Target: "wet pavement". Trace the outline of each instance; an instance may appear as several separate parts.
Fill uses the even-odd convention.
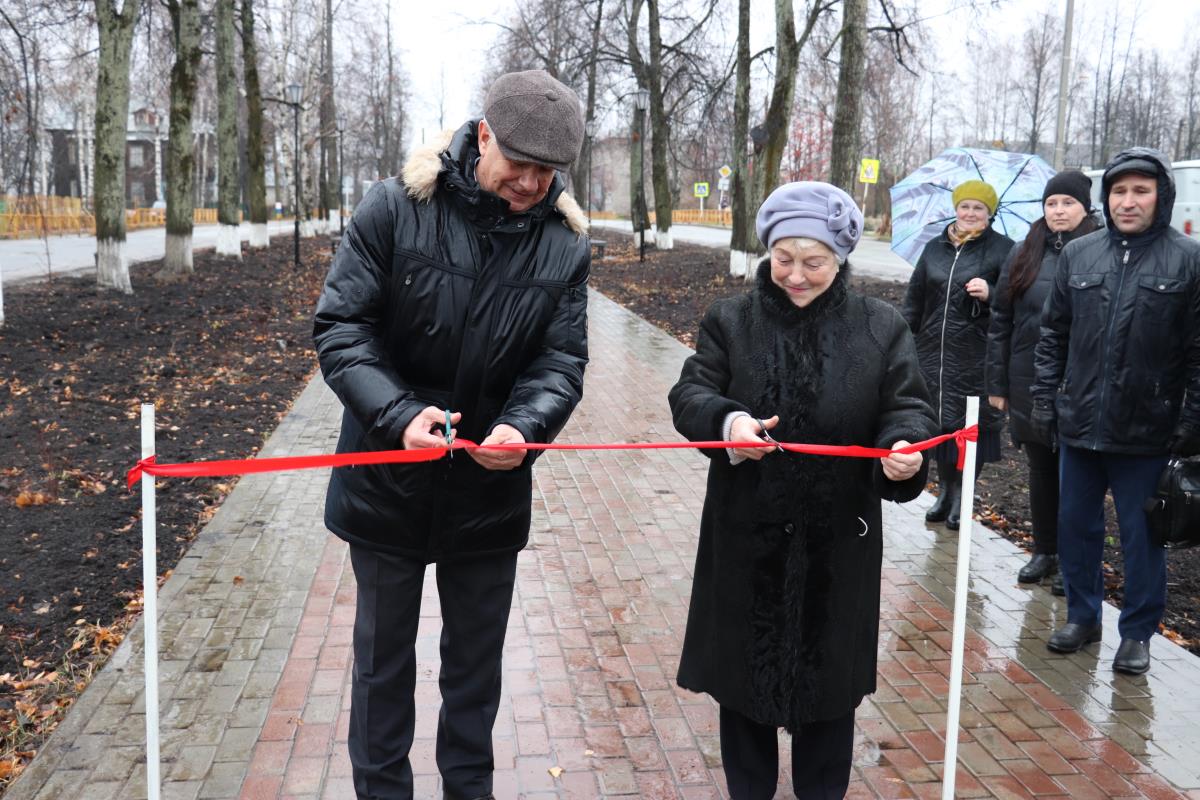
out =
[[[678,690],[673,683],[684,626],[708,459],[693,451],[547,453],[537,465],[532,542],[522,554],[505,652],[503,701],[495,724],[497,798],[724,798],[715,706],[708,698]],[[326,470],[245,476],[160,591],[162,769],[164,798],[302,798],[306,800],[353,798],[346,747],[355,587],[346,546],[322,529],[321,512]],[[1070,657],[1049,653],[1043,642],[1065,618],[1065,601],[1014,581],[1025,554],[1001,537],[975,524],[957,783],[959,797],[1200,798],[1200,660],[1158,635],[1152,641],[1153,668],[1145,677],[1119,677],[1109,668],[1118,640],[1115,608],[1105,607],[1104,641]],[[957,542],[954,533],[922,521],[930,496],[908,505],[886,505],[879,690],[858,709],[851,797],[940,797]],[[145,797],[142,629],[139,625],[89,687],[42,752],[5,795],[5,800],[137,800]],[[664,333],[593,293],[590,340],[592,355],[583,402],[561,439],[576,442],[676,440],[665,397],[689,351]],[[441,797],[433,755],[438,699],[438,608],[432,569],[428,573],[418,641],[417,738],[412,755],[418,798]],[[341,406],[316,378],[263,449],[263,455],[333,452]],[[791,797],[785,772],[778,797]]]

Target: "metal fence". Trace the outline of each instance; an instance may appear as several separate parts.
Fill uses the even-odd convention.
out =
[[[0,196],[0,239],[25,238],[68,234],[95,235],[95,217],[84,205],[81,198],[50,196],[5,196]],[[165,226],[165,208],[126,209],[126,229],[131,230]],[[216,224],[218,210],[210,208],[194,209],[193,219],[196,224]]]

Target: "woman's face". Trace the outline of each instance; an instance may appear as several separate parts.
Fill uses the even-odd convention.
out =
[[[838,263],[835,254],[824,244],[813,242],[801,247],[795,239],[783,239],[776,242],[771,249],[771,281],[786,293],[794,305],[803,309],[829,288],[838,272]]]
[[[989,214],[988,207],[983,203],[977,200],[965,199],[956,206],[956,223],[960,232],[971,232],[980,231],[987,227],[989,220]]]
[[[1083,220],[1086,215],[1086,208],[1076,199],[1070,195],[1060,194],[1055,194],[1048,197],[1044,204],[1044,214],[1048,228],[1053,232],[1066,232],[1073,231]]]

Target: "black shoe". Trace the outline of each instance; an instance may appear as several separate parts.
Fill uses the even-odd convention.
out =
[[[949,491],[947,493],[950,507],[945,520],[945,524],[948,529],[957,531],[960,527],[961,476],[956,474],[950,481]]]
[[[1139,675],[1147,672],[1150,666],[1149,642],[1130,639],[1122,639],[1113,663],[1113,671],[1131,675]]]
[[[1042,579],[1057,572],[1057,555],[1038,553],[1018,572],[1018,581],[1022,583],[1040,583]]]
[[[935,502],[927,511],[924,519],[928,522],[941,522],[945,520],[950,509],[949,494],[946,482],[939,480],[939,493],[936,498]]]
[[[1047,642],[1047,648],[1054,652],[1067,654],[1078,652],[1084,645],[1101,641],[1102,628],[1100,624],[1089,626],[1072,623],[1068,623],[1053,633]]]
[[[1054,596],[1065,597],[1066,593],[1064,579],[1062,572],[1059,570],[1054,573],[1051,583],[1051,592]]]

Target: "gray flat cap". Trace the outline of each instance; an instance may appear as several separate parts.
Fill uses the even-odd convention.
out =
[[[579,156],[584,136],[584,123],[579,98],[575,92],[542,69],[504,74],[489,87],[484,104],[484,116],[504,156],[510,160],[531,162],[566,171]]]

